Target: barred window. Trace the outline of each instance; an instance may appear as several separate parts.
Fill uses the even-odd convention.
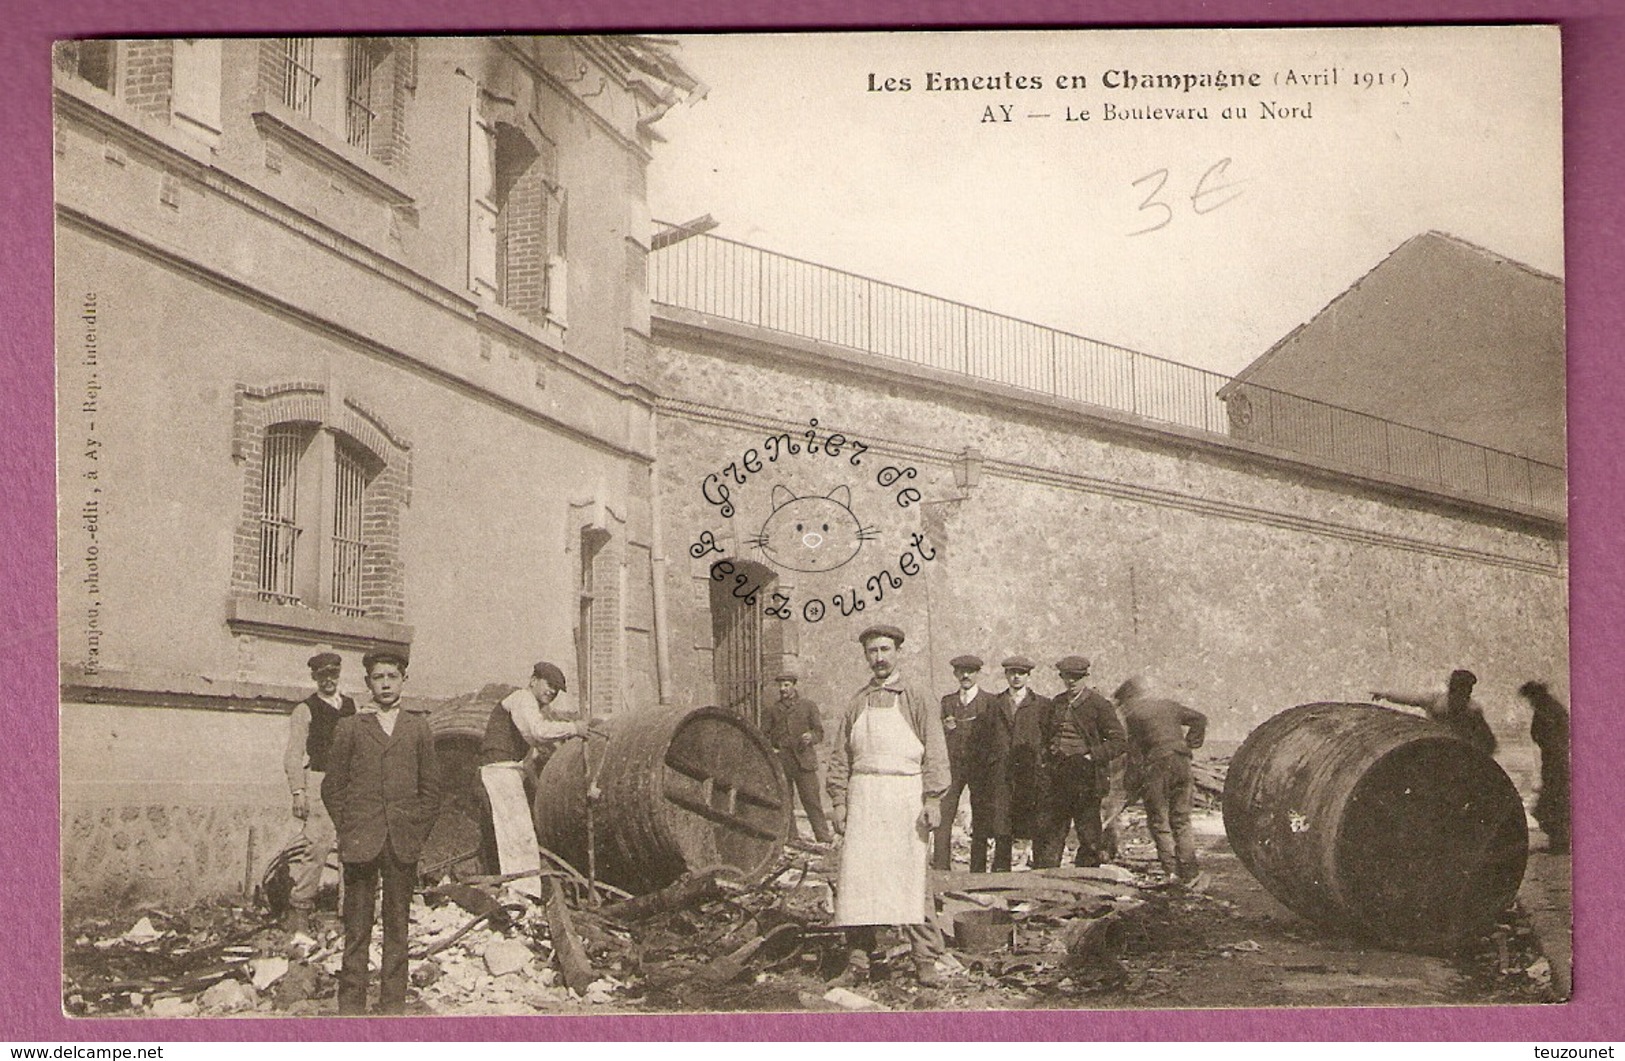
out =
[[[300,532],[298,494],[298,467],[310,440],[310,430],[295,424],[282,424],[272,428],[266,433],[261,481],[260,547],[258,592],[261,599],[279,603],[298,603],[299,597],[296,588],[296,565]]]
[[[335,447],[332,540],[331,606],[335,613],[358,616],[363,615],[362,588],[366,543],[364,539],[363,502],[369,478],[365,456],[354,446],[342,442]]]
[[[316,39],[307,37],[281,39],[282,69],[282,103],[290,109],[308,117],[314,117],[316,91],[322,79],[316,72]]]
[[[283,106],[342,137],[344,142],[369,156],[387,155],[397,64],[390,59],[398,50],[390,38],[298,38],[280,38],[276,43],[279,58],[276,88]]]

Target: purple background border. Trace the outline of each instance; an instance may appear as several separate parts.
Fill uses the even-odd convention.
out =
[[[272,10],[250,0],[226,0],[193,10],[160,0],[95,0],[68,5],[9,3],[0,40],[0,142],[6,149],[0,208],[10,239],[0,262],[0,364],[6,379],[0,400],[0,642],[6,654],[6,740],[0,748],[0,895],[5,903],[0,942],[0,1040],[68,1041],[494,1039],[953,1039],[1606,1040],[1625,1030],[1625,938],[1618,867],[1625,858],[1625,833],[1613,820],[1622,807],[1625,728],[1602,720],[1607,690],[1625,684],[1619,648],[1625,492],[1618,473],[1625,362],[1609,344],[1625,333],[1625,193],[1618,176],[1625,159],[1625,11],[1612,0],[1313,1],[1309,0],[1115,0],[1083,6],[1043,0],[987,5],[961,0],[869,0],[858,15],[836,0],[803,2],[791,21],[747,0],[604,0],[537,7],[499,0],[477,6],[421,0],[287,0]],[[58,877],[51,170],[49,42],[56,37],[97,34],[170,36],[290,31],[461,32],[528,30],[1009,26],[1368,24],[1378,22],[1560,21],[1563,27],[1571,504],[1571,597],[1576,803],[1575,840],[1575,1000],[1564,1006],[1501,1008],[976,1013],[736,1015],[654,1017],[69,1021],[61,1015]]]

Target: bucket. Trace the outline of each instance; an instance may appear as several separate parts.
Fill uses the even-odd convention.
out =
[[[605,735],[563,743],[542,771],[532,807],[539,841],[583,871],[587,869],[586,791],[589,765],[601,795],[593,804],[597,875],[600,879],[637,894],[657,890],[691,872],[717,866],[731,867],[747,880],[756,880],[777,861],[793,827],[788,788],[777,758],[758,729],[746,719],[717,707],[633,710],[604,720]]]
[[[961,912],[954,917],[954,944],[960,950],[983,952],[1005,949],[1014,945],[1014,919],[1008,911],[1000,909],[987,909]]]
[[[1229,843],[1242,863],[1276,899],[1302,916],[1390,946],[1428,951],[1447,949],[1468,934],[1490,926],[1516,897],[1527,859],[1528,840],[1524,806],[1514,785],[1491,756],[1428,719],[1368,704],[1315,702],[1282,712],[1256,728],[1231,758],[1223,795],[1223,820]]]

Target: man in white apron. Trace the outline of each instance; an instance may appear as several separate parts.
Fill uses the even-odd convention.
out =
[[[524,791],[524,761],[551,743],[588,735],[587,720],[561,721],[547,717],[557,697],[567,689],[563,672],[551,662],[536,662],[529,685],[513,692],[492,710],[481,746],[481,778],[490,806],[500,874],[535,873],[509,882],[509,891],[535,898],[542,896],[540,876],[541,863],[530,804]]]
[[[939,800],[951,780],[939,706],[933,697],[903,680],[897,669],[897,654],[905,635],[898,627],[884,625],[867,628],[858,638],[874,677],[858,691],[844,712],[831,758],[828,786],[836,829],[844,835],[837,884],[834,924],[849,926],[849,966],[841,980],[856,983],[867,979],[870,952],[875,948],[875,926],[901,925],[909,940],[920,983],[930,986],[941,982],[938,960],[944,953],[942,936],[929,917],[928,870],[931,832],[940,824]]]

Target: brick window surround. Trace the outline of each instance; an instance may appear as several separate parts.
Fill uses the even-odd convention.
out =
[[[405,169],[411,151],[405,116],[407,98],[416,84],[416,42],[409,39],[381,37],[335,38],[264,38],[259,48],[258,79],[264,98],[328,131],[347,147],[392,169]]]
[[[314,642],[339,640],[359,644],[400,644],[410,640],[405,621],[404,569],[400,557],[400,520],[410,500],[410,446],[384,422],[353,398],[336,395],[319,383],[291,382],[260,388],[239,385],[236,390],[232,456],[243,473],[230,593],[232,628],[276,627],[281,635]]]
[[[625,522],[617,513],[594,500],[572,502],[566,550],[576,574],[578,601],[573,630],[577,652],[577,675],[571,688],[576,691],[584,710],[596,716],[612,714],[619,707],[624,685],[624,572],[626,544]]]
[[[537,324],[564,324],[566,313],[567,198],[565,190],[553,175],[556,164],[552,147],[532,116],[482,97],[485,107],[471,109],[469,144],[469,288],[481,298],[510,308]]]

